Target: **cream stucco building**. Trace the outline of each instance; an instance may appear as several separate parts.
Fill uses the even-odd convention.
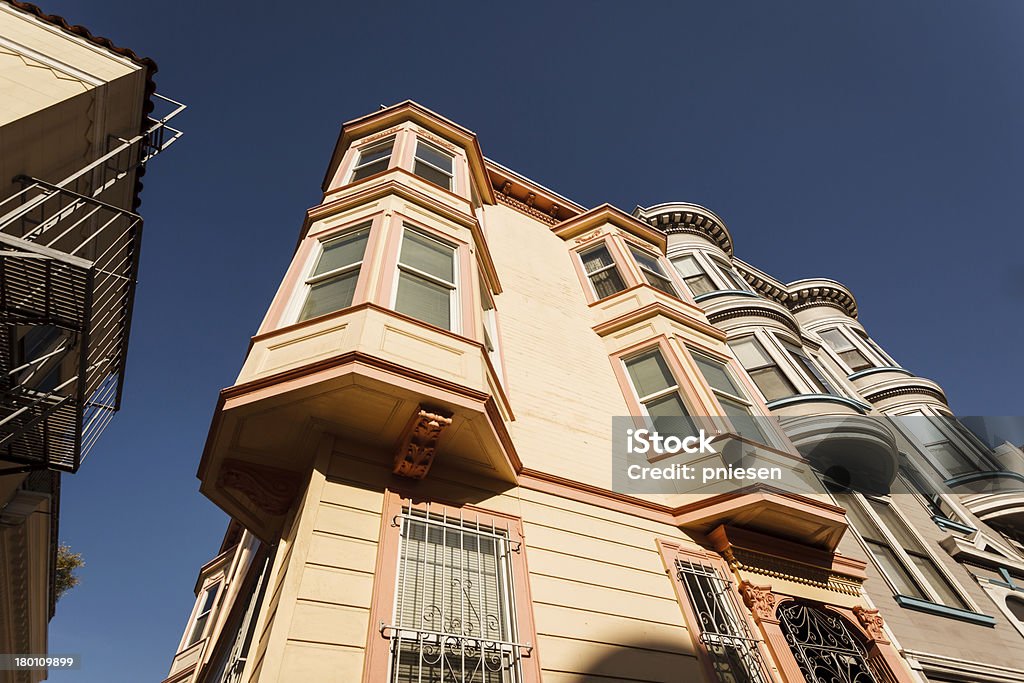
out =
[[[222,391],[199,468],[202,492],[233,517],[219,553],[198,572],[195,607],[176,650],[166,683],[381,681],[537,682],[608,681],[1012,681],[1024,676],[1021,450],[1006,444],[992,451],[951,420],[941,387],[898,366],[858,323],[855,298],[843,285],[823,278],[784,284],[735,256],[731,232],[714,212],[690,203],[663,204],[626,213],[609,205],[588,209],[484,157],[473,132],[408,101],[345,123],[327,169],[321,203],[307,211],[292,262],[250,346],[236,383]],[[803,490],[754,483],[727,489],[625,491],[613,477],[612,419],[686,419],[732,445],[732,454],[802,473]]]
[[[3,328],[0,337],[0,654],[47,654],[47,626],[55,604],[54,583],[61,473],[75,473],[120,404],[143,221],[137,211],[145,162],[175,141],[180,133],[166,122],[183,107],[154,94],[155,62],[25,2],[0,1],[0,318]],[[0,681],[35,681],[45,677],[45,670],[12,670],[2,667]]]

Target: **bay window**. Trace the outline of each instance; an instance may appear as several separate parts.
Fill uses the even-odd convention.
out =
[[[406,225],[403,233],[398,262],[398,277],[394,300],[394,310],[441,328],[451,330],[455,329],[457,293],[455,247]]]
[[[185,647],[189,647],[205,637],[207,624],[209,622],[215,606],[220,584],[219,582],[207,587],[200,596],[196,606],[189,634],[185,643]]]
[[[673,264],[677,269],[691,293],[694,297],[714,291],[718,288],[717,287],[703,266],[692,256],[687,255],[673,260]]]
[[[842,395],[827,379],[814,361],[800,347],[782,340],[782,345],[787,351],[798,366],[804,370],[807,378],[815,389],[822,394],[828,394],[838,396]]]

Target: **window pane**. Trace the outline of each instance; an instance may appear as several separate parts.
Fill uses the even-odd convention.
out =
[[[674,260],[673,263],[682,276],[686,278],[705,275],[704,271],[696,260],[692,257],[688,256]]]
[[[854,372],[874,366],[858,349],[849,349],[849,350],[838,353],[843,360]]]
[[[694,354],[694,358],[707,382],[715,389],[738,396],[743,395],[736,386],[729,374],[724,364],[715,361],[698,354]]]
[[[642,268],[664,276],[664,272],[660,264],[656,258],[640,249],[630,246],[630,250],[637,262]]]
[[[1024,623],[1024,601],[1013,597],[1008,597],[1006,601],[1007,607],[1017,620]]]
[[[607,266],[614,265],[614,261],[611,256],[606,247],[602,246],[588,251],[581,256],[586,272],[590,274]]]
[[[819,333],[823,340],[834,350],[838,352],[853,348],[853,344],[837,329],[824,330]]]
[[[369,229],[362,229],[353,233],[325,242],[323,246],[323,251],[312,274],[314,276],[318,275],[362,261],[369,235]]]
[[[761,391],[767,401],[771,401],[795,395],[797,393],[795,388],[776,366],[773,366],[751,371],[748,373]]]
[[[653,419],[654,429],[663,435],[676,435],[683,437],[697,434],[697,429],[678,393],[671,393],[664,397],[645,403],[645,407],[648,413]]]
[[[454,251],[451,247],[441,244],[414,231],[406,229],[401,250],[400,262],[450,283],[454,283]]]
[[[765,444],[771,444],[772,442],[758,419],[753,416],[747,406],[731,399],[719,397],[719,401],[724,411],[738,434],[754,441]]]
[[[357,269],[312,285],[307,299],[299,316],[299,320],[305,320],[349,307],[352,303],[359,273]]]
[[[893,583],[898,594],[925,600],[929,600],[918,586],[913,577],[900,562],[893,550],[889,546],[872,542],[868,542],[869,549],[879,568]]]
[[[937,463],[948,471],[952,476],[979,471],[979,467],[950,443],[947,441],[927,446],[928,450],[932,455]]]
[[[415,155],[417,159],[425,161],[441,170],[445,171],[450,175],[453,170],[453,157],[450,155],[432,146],[418,140]]]
[[[964,602],[950,584],[948,580],[929,557],[910,553],[910,559],[938,595],[942,604],[963,609],[970,609],[968,605]]]
[[[677,385],[660,351],[655,351],[625,362],[626,366],[636,392],[642,398]]]
[[[625,285],[619,274],[618,269],[614,266],[608,269],[590,276],[589,276],[595,290],[597,297],[600,299],[610,296],[625,289]]]
[[[924,553],[925,550],[921,542],[898,516],[889,504],[868,498],[868,503],[900,545],[906,550]]]
[[[848,493],[835,493],[835,497],[839,504],[845,508],[847,517],[849,522],[853,527],[865,540],[869,540],[885,544],[884,536],[880,532],[876,523],[864,513],[854,496]]]
[[[768,365],[774,365],[774,362],[764,349],[762,345],[753,337],[748,336],[728,343],[730,347],[736,355],[741,364],[748,370]]]
[[[451,329],[451,289],[445,286],[440,285],[408,272],[400,272],[395,306],[396,310],[433,325],[446,329]]]
[[[388,141],[367,147],[360,151],[359,165],[361,166],[367,163],[383,159],[389,158],[392,152],[393,144],[393,139]]]
[[[788,343],[782,343],[797,363],[805,369],[809,375],[812,383],[819,392],[827,394],[839,395],[835,389],[827,380],[814,362],[800,348]]]
[[[712,281],[705,274],[697,277],[685,279],[685,283],[695,297],[709,292],[715,291],[715,287]]]
[[[649,285],[661,291],[672,296],[676,296],[677,294],[675,288],[669,279],[646,271],[642,271]]]
[[[445,189],[451,189],[451,177],[448,175],[421,161],[417,160],[414,165],[414,173],[418,176],[428,181]]]

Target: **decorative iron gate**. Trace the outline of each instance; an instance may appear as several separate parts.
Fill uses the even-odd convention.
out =
[[[778,613],[782,630],[803,674],[809,683],[878,683],[878,679],[873,675],[865,649],[840,616],[827,613],[821,609],[798,602],[787,602],[779,607]]]

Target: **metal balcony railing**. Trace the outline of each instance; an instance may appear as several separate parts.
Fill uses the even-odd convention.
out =
[[[57,184],[20,175],[21,190],[0,203],[0,447],[0,458],[34,467],[75,472],[120,404],[142,234],[142,217],[127,208],[106,201],[115,199],[113,189],[135,180],[139,168],[178,139],[182,133],[166,123],[185,108],[179,103],[160,97],[172,110],[161,118],[150,118],[148,129],[131,139],[116,139],[110,151]],[[135,194],[133,189],[121,195],[121,204],[130,203]]]

